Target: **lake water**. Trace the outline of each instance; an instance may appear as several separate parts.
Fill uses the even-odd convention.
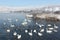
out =
[[[36,20],[32,18],[28,18],[26,17],[26,13],[0,13],[0,40],[60,40],[60,22],[51,21],[41,20],[42,19],[38,20],[39,19]],[[52,25],[50,27],[54,29],[50,30],[53,32],[46,32],[48,29],[49,28],[48,25]],[[39,32],[43,29],[45,30],[43,32]],[[58,27],[59,28],[54,28],[54,25]],[[43,25],[43,27],[38,26],[40,25]],[[17,36],[20,35],[20,37]],[[14,34],[15,32],[15,36]],[[25,23],[25,24],[24,25],[24,23]]]

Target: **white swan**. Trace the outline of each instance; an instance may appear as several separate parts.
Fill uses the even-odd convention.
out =
[[[44,32],[44,29],[41,29],[40,32]]]
[[[45,31],[50,34],[53,32],[50,30]]]
[[[31,36],[33,35],[32,32],[27,33]]]
[[[15,27],[15,25],[11,24],[10,27]]]
[[[31,32],[27,33],[31,36],[34,35],[32,33],[32,29]]]
[[[59,32],[56,30],[54,30],[54,32]]]
[[[38,32],[38,35],[41,36],[44,34]]]
[[[27,31],[29,30],[25,30],[25,33],[29,32]]]
[[[31,22],[31,20],[28,20],[28,22]]]
[[[17,32],[14,32],[13,35],[16,36],[17,34]]]
[[[46,25],[49,26],[53,26],[50,24]]]
[[[48,28],[49,30],[53,30],[55,28]]]
[[[37,33],[37,31],[35,30],[32,32]]]
[[[36,25],[40,25],[37,23],[36,21]]]
[[[59,27],[54,24],[54,28],[58,28]]]
[[[7,29],[7,32],[10,32],[10,29]]]
[[[21,37],[21,35],[18,34],[17,37],[19,40]]]
[[[27,22],[23,22],[22,25],[24,26],[28,24]]]

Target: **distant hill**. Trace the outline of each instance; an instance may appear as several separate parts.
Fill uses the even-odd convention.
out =
[[[59,13],[60,13],[60,6],[50,6],[38,7],[10,7],[4,6],[0,6],[0,12],[14,12],[18,13],[22,12],[27,13],[50,13],[48,12],[52,13],[50,12]]]

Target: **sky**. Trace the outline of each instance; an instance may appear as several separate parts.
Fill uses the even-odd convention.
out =
[[[35,6],[33,7],[37,6],[41,6],[52,5],[60,5],[60,0],[0,0],[0,6],[13,6],[17,7],[15,6],[20,7],[25,6],[23,7],[30,6]]]

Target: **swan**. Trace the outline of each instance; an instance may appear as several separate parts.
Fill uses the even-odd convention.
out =
[[[27,31],[29,30],[25,30],[25,33],[29,32]]]
[[[16,36],[17,34],[17,32],[14,32],[13,35]]]
[[[21,35],[18,34],[17,37],[19,40],[21,37]]]
[[[38,35],[41,36],[44,34],[38,32]]]
[[[7,29],[7,32],[10,32],[10,29]]]

